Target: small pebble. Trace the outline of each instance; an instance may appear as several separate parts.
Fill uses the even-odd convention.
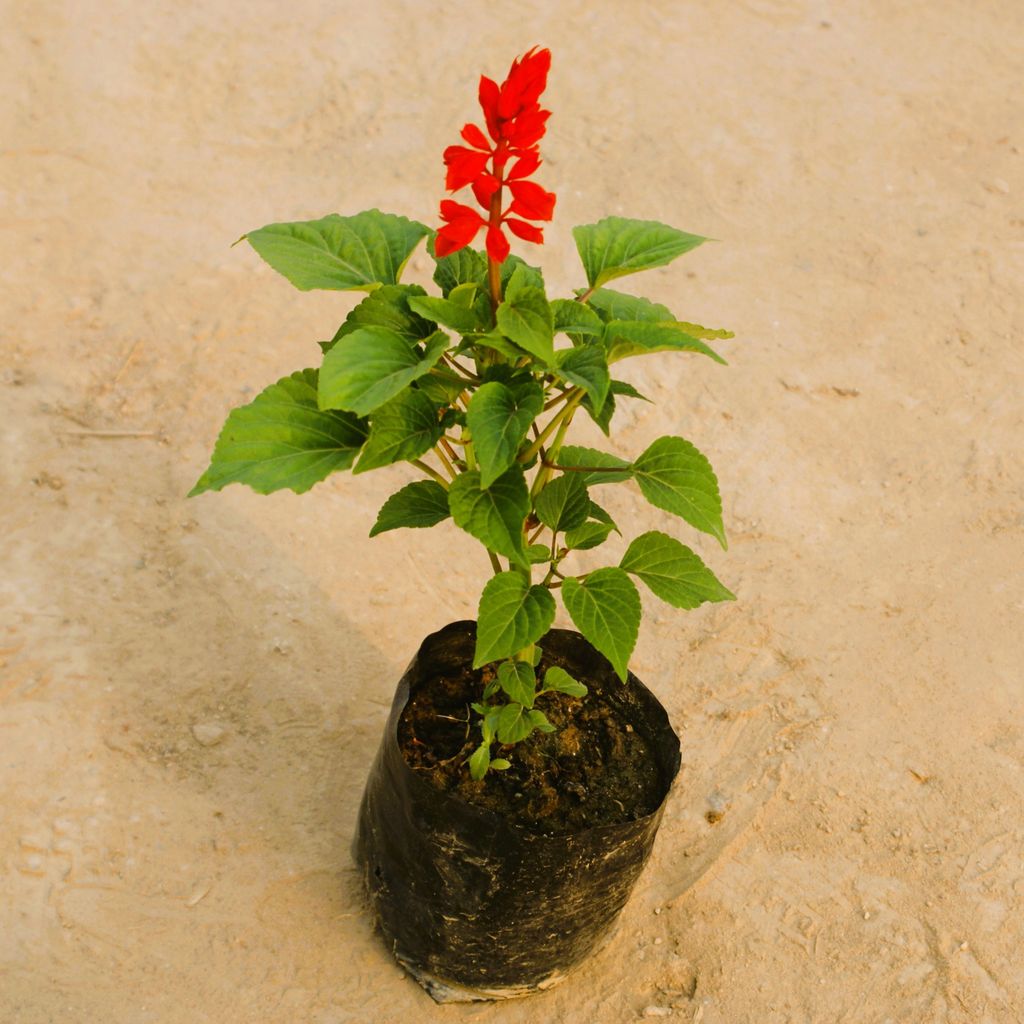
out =
[[[653,1005],[649,1005],[643,1009],[643,1017],[667,1017],[673,1015],[673,1008]]]
[[[197,742],[203,746],[209,747],[218,744],[224,738],[226,731],[224,727],[218,723],[214,722],[203,722],[192,725],[192,733]]]

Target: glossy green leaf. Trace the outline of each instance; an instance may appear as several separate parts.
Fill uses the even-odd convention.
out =
[[[190,492],[190,496],[207,491],[216,491],[231,483],[244,483],[259,493],[266,494],[285,488],[301,494],[333,472],[351,467],[366,438],[367,422],[348,412],[321,411],[317,403],[317,369],[306,369],[284,378],[264,390],[250,403],[231,412],[216,443],[209,467]]]
[[[442,298],[430,296],[414,297],[409,300],[410,308],[425,319],[451,329],[461,334],[467,334],[482,329],[486,325],[475,308],[465,306],[450,298]]]
[[[558,454],[558,465],[565,467],[586,467],[588,471],[573,472],[572,476],[581,476],[587,486],[605,483],[619,483],[630,479],[632,475],[632,467],[629,462],[615,455],[587,447],[571,445],[562,446]]]
[[[676,323],[649,323],[641,321],[623,321],[615,320],[606,325],[603,341],[609,364],[632,356],[664,351],[687,351],[701,353],[724,365],[726,361],[702,341],[686,333]]]
[[[636,643],[641,615],[641,603],[636,587],[625,571],[616,567],[607,567],[592,572],[582,581],[567,577],[562,586],[563,601],[571,618],[584,637],[599,651],[606,656],[621,679],[626,681],[629,659]]]
[[[244,236],[263,259],[299,289],[371,290],[381,285],[396,284],[413,249],[431,231],[423,224],[373,209],[348,217],[333,214],[315,221],[270,224]]]
[[[411,482],[390,497],[381,508],[369,536],[372,537],[384,532],[400,528],[429,528],[448,518],[450,514],[447,491],[433,480]]]
[[[330,341],[320,343],[325,354],[343,337],[367,326],[383,327],[407,340],[411,345],[420,342],[435,332],[434,325],[416,314],[408,307],[409,298],[425,295],[424,289],[417,285],[385,285],[373,291],[351,310],[343,323]]]
[[[485,778],[486,774],[491,763],[490,754],[490,741],[484,740],[476,749],[469,759],[469,765],[471,777],[475,780],[479,781]]]
[[[487,487],[514,463],[518,452],[531,424],[540,413],[544,404],[544,395],[540,385],[531,380],[515,384],[506,385],[497,381],[486,382],[475,391],[467,407],[467,421],[481,473],[481,485]]]
[[[667,534],[657,531],[650,531],[639,536],[630,544],[620,563],[621,568],[641,579],[655,595],[676,608],[693,609],[705,602],[716,602],[734,600],[734,595],[726,589],[693,551]]]
[[[530,564],[542,564],[551,561],[551,552],[549,547],[544,544],[531,544],[527,549],[527,554]]]
[[[550,629],[555,613],[555,602],[549,590],[541,585],[530,585],[526,577],[518,570],[495,574],[484,587],[479,604],[477,634],[474,658],[474,668],[511,656],[540,639]]]
[[[554,361],[552,312],[542,287],[529,283],[529,272],[524,265],[513,273],[506,288],[504,300],[497,308],[497,325],[502,334],[546,365],[550,365]]]
[[[564,539],[565,546],[571,550],[590,550],[602,544],[608,538],[614,527],[608,523],[588,521],[576,528],[567,532]]]
[[[541,710],[534,708],[527,711],[527,717],[532,727],[546,733],[555,732],[555,727]]]
[[[425,350],[410,345],[406,339],[383,327],[366,327],[346,335],[325,355],[319,381],[319,403],[321,409],[346,409],[364,416],[382,405],[418,378],[428,373],[451,343],[443,332],[436,332],[426,341]]]
[[[701,244],[706,238],[681,231],[655,221],[638,220],[612,216],[593,224],[580,226],[572,230],[590,287],[598,287],[615,278],[640,271],[666,265],[677,257]]]
[[[559,476],[548,483],[537,495],[534,503],[537,516],[542,523],[557,532],[572,530],[582,525],[588,517],[590,502],[583,473],[568,473]]]
[[[529,495],[523,472],[518,466],[513,466],[487,488],[482,488],[479,470],[461,473],[453,482],[449,491],[449,503],[456,525],[482,542],[489,550],[505,556],[525,568],[528,564],[522,528],[530,507]]]
[[[407,388],[375,411],[371,420],[369,436],[352,473],[357,474],[397,462],[419,458],[436,444],[442,432],[434,402],[422,392]]]
[[[601,409],[609,390],[610,380],[606,350],[602,344],[592,343],[560,351],[556,355],[556,367],[555,372],[558,377],[585,390],[595,409]]]
[[[515,744],[527,738],[533,731],[535,727],[531,720],[529,710],[517,702],[512,702],[502,708],[497,721],[497,738],[501,744]]]
[[[498,676],[500,687],[510,699],[528,708],[532,708],[536,695],[536,679],[532,665],[521,661],[503,661],[498,668]]]
[[[573,697],[580,698],[586,695],[588,691],[587,687],[573,678],[567,671],[559,666],[552,666],[547,669],[544,678],[542,692],[557,692],[566,694]]]
[[[584,336],[599,337],[603,331],[602,321],[598,314],[585,303],[573,300],[555,299],[550,302],[553,318],[554,333],[565,333],[571,336]]]
[[[642,297],[635,296],[610,289],[597,289],[589,296],[587,303],[598,315],[601,320],[606,323],[614,320],[656,322],[674,321],[674,317],[667,307]]]
[[[724,549],[727,545],[722,518],[722,509],[717,480],[709,462],[692,444],[682,438],[669,436],[656,440],[633,464],[634,476],[645,498],[655,506],[680,517],[699,530],[710,534],[718,539]]]

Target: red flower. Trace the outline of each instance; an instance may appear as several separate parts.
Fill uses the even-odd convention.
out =
[[[533,48],[513,62],[505,80],[501,85],[482,75],[478,95],[488,134],[470,122],[461,129],[461,138],[470,146],[452,145],[444,151],[447,190],[453,192],[470,185],[477,202],[487,214],[487,220],[470,207],[447,200],[441,203],[441,218],[446,222],[438,231],[434,249],[439,257],[457,251],[470,243],[482,226],[487,226],[486,245],[489,259],[500,264],[508,257],[510,247],[503,225],[519,238],[541,244],[544,232],[526,221],[547,221],[552,219],[556,196],[526,179],[541,165],[537,146],[545,133],[550,111],[541,109],[538,101],[546,86],[551,59],[550,50]],[[512,203],[503,210],[501,197],[506,186],[512,194]]]

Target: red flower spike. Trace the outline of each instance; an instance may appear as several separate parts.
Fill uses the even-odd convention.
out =
[[[499,264],[508,257],[510,250],[510,244],[499,226],[491,224],[488,229],[486,239],[486,246],[489,257]]]
[[[441,218],[446,222],[437,232],[434,251],[440,258],[467,246],[483,226],[487,228],[486,247],[491,266],[491,281],[497,281],[494,264],[504,262],[511,248],[503,224],[518,238],[535,243],[543,242],[543,230],[527,222],[551,220],[557,198],[535,183],[525,180],[541,166],[537,146],[545,131],[550,112],[540,108],[539,99],[546,86],[551,60],[550,51],[533,48],[513,62],[504,81],[500,84],[485,76],[480,78],[478,96],[486,124],[486,134],[475,123],[464,124],[460,137],[470,146],[449,146],[444,152],[447,189],[454,191],[470,185],[476,201],[487,215],[486,219],[473,209],[450,200],[441,203]],[[502,212],[502,190],[507,187],[511,193],[512,204]]]
[[[527,241],[540,244],[544,241],[543,230],[516,218],[506,217],[504,220],[505,225],[518,237]]]
[[[554,194],[546,191],[534,182],[524,181],[513,181],[508,184],[514,199],[509,211],[530,220],[542,220],[547,221],[552,219],[556,198]]]

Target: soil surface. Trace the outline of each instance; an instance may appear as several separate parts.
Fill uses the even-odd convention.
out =
[[[660,0],[521,3],[293,1],[3,0],[0,39],[0,769],[0,1020],[7,1024],[532,1024],[614,1024],[653,1017],[696,1024],[1014,1024],[1024,1020],[1024,409],[1024,147],[1020,0]],[[666,706],[682,741],[682,767],[649,863],[609,945],[557,989],[515,1004],[437,1007],[398,967],[371,928],[348,852],[363,787],[398,681],[425,634],[475,613],[488,562],[449,525],[366,538],[382,503],[414,475],[401,469],[332,477],[305,495],[258,496],[240,487],[186,501],[229,410],[290,371],[311,365],[359,295],[295,291],[236,238],[264,224],[378,207],[434,223],[443,190],[442,152],[476,113],[476,83],[537,42],[554,51],[540,183],[559,197],[543,249],[513,243],[543,267],[552,294],[569,296],[583,281],[569,229],[611,214],[656,219],[715,239],[664,268],[616,282],[693,322],[736,330],[723,367],[697,355],[667,354],[624,361],[618,373],[654,402],[621,401],[612,442],[584,423],[577,441],[632,458],[663,433],[690,438],[718,470],[730,550],[649,508],[631,483],[598,489],[625,536],[580,558],[583,569],[616,563],[632,536],[660,528],[695,548],[739,600],[680,614],[642,593],[646,613],[632,667]],[[422,253],[410,262],[410,280],[430,282]]]
[[[466,761],[480,741],[479,716],[469,706],[478,701],[489,680],[485,670],[466,669],[431,678],[413,693],[399,721],[399,743],[406,761],[436,787],[476,806],[485,807],[530,830],[549,835],[635,820],[655,811],[665,791],[654,753],[648,740],[594,689],[582,700],[559,694],[544,694],[535,703],[555,728],[554,732],[537,731],[517,745],[492,747],[492,758],[504,757],[512,765],[506,770],[492,770],[480,781],[471,778]],[[551,662],[543,657],[536,672],[541,679]]]

